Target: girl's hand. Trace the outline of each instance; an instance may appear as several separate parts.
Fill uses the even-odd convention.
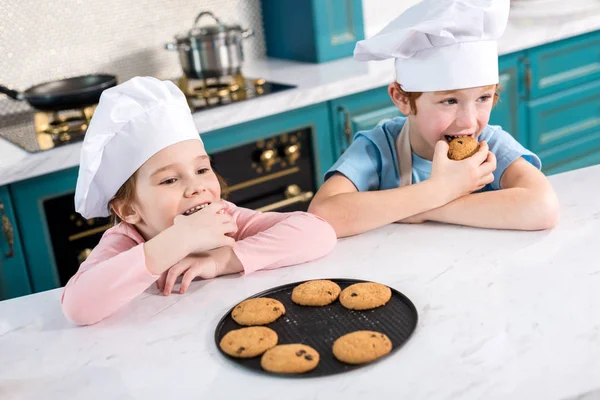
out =
[[[227,235],[237,232],[236,223],[230,215],[224,212],[228,205],[223,201],[218,201],[207,206],[203,209],[188,216],[180,215],[174,218],[174,228],[178,230],[178,235],[182,241],[187,242],[188,253],[196,253],[224,246],[231,246],[235,242],[233,238]]]
[[[179,276],[183,276],[180,285],[179,293],[184,294],[187,290],[192,280],[198,277],[204,279],[211,279],[219,275],[217,263],[215,259],[210,254],[205,253],[201,254],[192,254],[182,260],[163,273],[157,281],[157,288],[166,296],[170,295]]]

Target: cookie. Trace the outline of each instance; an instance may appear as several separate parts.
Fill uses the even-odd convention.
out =
[[[465,136],[452,139],[449,144],[448,157],[453,160],[462,160],[472,156],[477,152],[479,148],[479,144],[477,140],[470,136]]]
[[[324,306],[333,303],[338,297],[342,289],[335,283],[329,280],[313,280],[311,281],[305,282],[295,287],[292,292],[292,301],[297,304],[305,306]]]
[[[392,349],[392,344],[390,340],[385,334],[372,331],[356,331],[340,337],[333,343],[333,354],[339,361],[350,364],[361,364],[371,362],[389,353]]]
[[[298,374],[307,372],[317,367],[320,359],[319,353],[311,347],[303,344],[286,344],[276,346],[266,351],[261,358],[261,367],[265,370],[271,372],[285,374]]]
[[[346,308],[354,310],[366,310],[376,308],[384,305],[391,299],[391,291],[388,287],[378,283],[370,282],[364,282],[351,285],[344,289],[339,296],[340,302]]]
[[[220,341],[220,348],[227,354],[233,357],[240,358],[251,358],[262,354],[269,349],[277,345],[278,339],[277,333],[268,327],[257,326],[233,330],[228,332]]]
[[[282,303],[277,300],[269,298],[253,298],[244,301],[237,305],[233,310],[231,315],[234,321],[241,325],[251,326],[254,325],[264,325],[272,322],[276,320],[281,316],[285,314],[285,309]]]

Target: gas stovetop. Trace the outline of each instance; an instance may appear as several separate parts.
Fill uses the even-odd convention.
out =
[[[77,110],[67,110],[51,113],[34,110],[23,111],[16,113],[0,115],[0,136],[29,152],[35,153],[83,140],[95,106]],[[198,112],[256,98],[294,88],[295,86],[266,81],[261,78],[255,79],[247,78],[240,75],[220,79],[194,80],[183,77],[175,81],[186,95],[192,112]]]

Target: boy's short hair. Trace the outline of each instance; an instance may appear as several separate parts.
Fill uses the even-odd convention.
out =
[[[416,116],[417,112],[416,100],[421,96],[423,92],[407,92],[403,90],[398,82],[393,82],[394,86],[401,96],[408,99],[411,110]],[[500,85],[496,83],[496,89],[494,94],[493,107],[496,105],[499,99],[500,93],[502,89]]]

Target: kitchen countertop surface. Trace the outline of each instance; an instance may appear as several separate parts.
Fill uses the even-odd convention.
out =
[[[393,81],[393,62],[389,60],[378,62],[361,63],[349,58],[321,64],[312,64],[270,59],[253,62],[244,66],[244,74],[249,77],[262,77],[269,81],[296,85],[297,88],[246,101],[196,113],[194,117],[199,132],[203,133],[318,103],[383,86]],[[499,42],[499,54],[506,54],[558,40],[600,29],[600,12],[586,17],[579,15],[559,20],[555,19],[525,20],[518,22],[510,22],[504,35]],[[30,154],[0,137],[0,185],[3,185],[79,165],[81,142],[37,154]]]
[[[118,313],[91,327],[75,327],[64,318],[59,307],[60,289],[0,302],[0,399],[170,399],[183,398],[216,399],[369,399],[373,398],[426,399],[600,399],[600,258],[597,247],[600,234],[600,165],[550,177],[562,204],[560,225],[552,231],[526,232],[484,230],[438,224],[392,225],[341,241],[330,255],[309,264],[193,283],[188,294],[163,297],[152,287]],[[246,297],[282,284],[323,277],[346,277],[382,282],[402,292],[414,302],[419,314],[419,324],[411,339],[400,350],[373,365],[334,376],[306,379],[273,377],[243,369],[220,354],[213,340],[215,326],[226,311]]]

